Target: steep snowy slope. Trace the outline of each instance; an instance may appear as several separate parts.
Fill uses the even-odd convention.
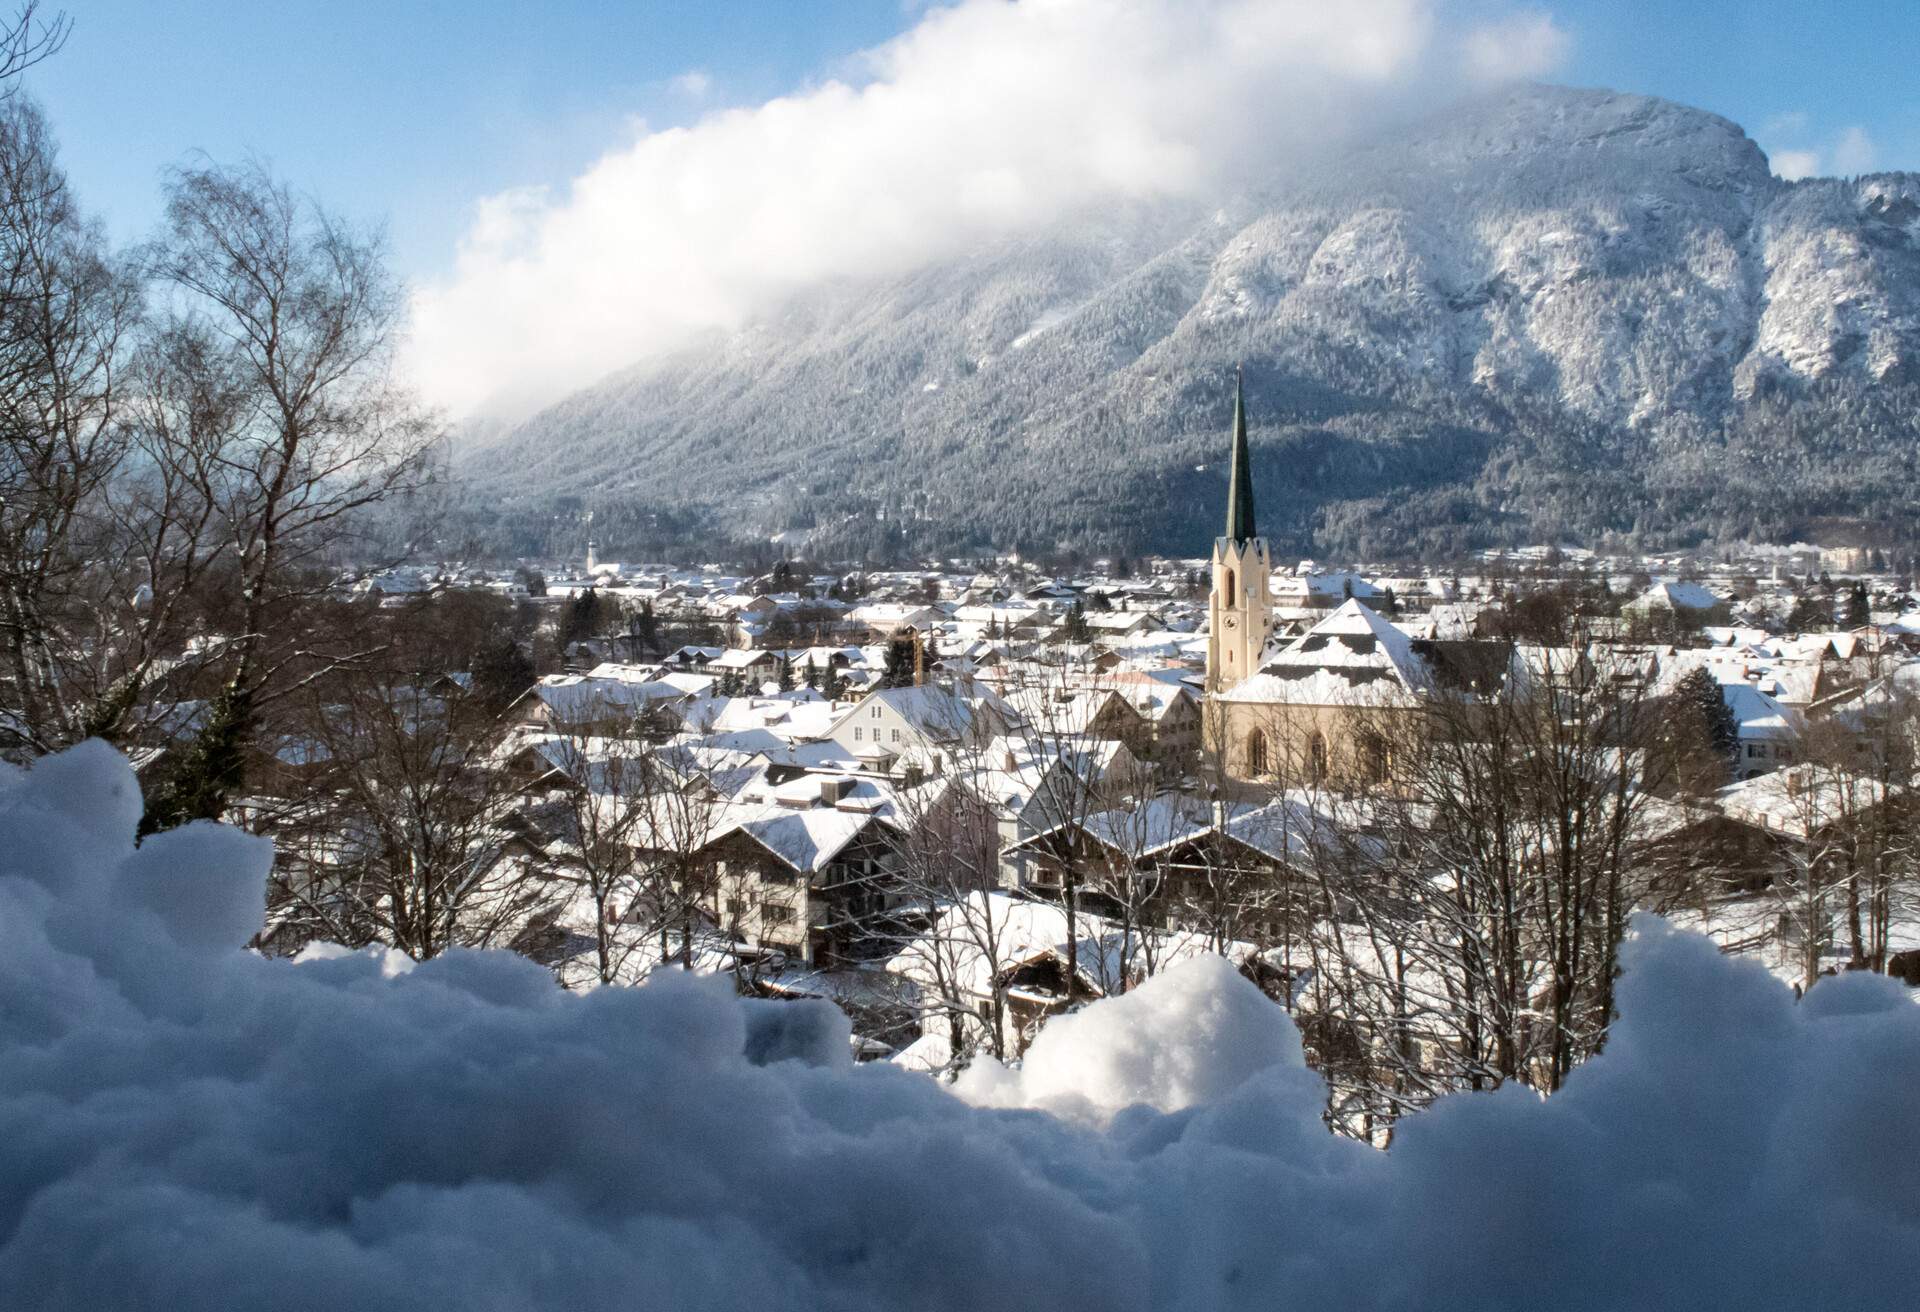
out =
[[[1704,513],[1723,531],[1770,532],[1798,516],[1907,513],[1874,499],[1903,474],[1906,390],[1920,355],[1920,177],[1781,182],[1739,127],[1710,114],[1646,97],[1540,87],[1459,109],[1417,131],[1208,207],[1090,216],[1057,232],[884,283],[830,287],[747,329],[613,377],[532,418],[463,462],[481,501],[506,504],[511,533],[554,522],[549,510],[592,501],[615,526],[656,510],[692,511],[733,536],[808,531],[827,547],[894,542],[1190,548],[1212,533],[1228,372],[1245,361],[1271,532],[1303,545],[1404,550],[1506,534],[1690,531]],[[1738,506],[1810,459],[1795,483],[1824,493],[1742,524]],[[1740,452],[1733,477],[1710,478],[1715,452]],[[1803,450],[1780,433],[1813,427],[1819,440]],[[1857,423],[1863,391],[1889,413]]]

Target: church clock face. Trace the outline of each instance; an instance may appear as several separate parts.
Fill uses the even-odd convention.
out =
[[[1233,630],[1236,626],[1236,622],[1234,618],[1230,617],[1226,617],[1223,622],[1224,628],[1228,630]]]

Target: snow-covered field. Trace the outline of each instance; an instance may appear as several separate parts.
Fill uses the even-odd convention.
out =
[[[1388,1153],[1330,1135],[1319,1117],[1326,1096],[1287,1017],[1219,963],[1191,962],[1047,1028],[1018,1072],[977,1065],[953,1090],[887,1064],[852,1065],[845,1019],[823,1003],[742,1003],[719,982],[668,974],[641,988],[562,993],[545,970],[508,954],[459,952],[409,970],[369,953],[270,961],[234,948],[259,924],[269,847],[237,832],[199,824],[132,846],[140,799],[125,761],[94,743],[7,778],[0,794],[0,1308],[955,1308],[1892,1308],[1911,1305],[1920,1263],[1920,1016],[1895,981],[1860,975],[1825,982],[1800,1003],[1759,964],[1723,958],[1707,940],[1643,920],[1629,951],[1618,1025],[1606,1050],[1547,1102],[1522,1089],[1450,1098],[1406,1122]]]

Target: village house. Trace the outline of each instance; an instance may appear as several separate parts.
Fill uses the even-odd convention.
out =
[[[935,683],[875,690],[864,695],[829,727],[826,735],[870,770],[886,774],[903,759],[934,775],[953,762],[954,757],[1007,730],[1018,719],[1012,709],[981,682],[963,677],[951,684]]]
[[[713,874],[707,910],[723,932],[755,950],[779,952],[792,962],[820,968],[857,963],[879,938],[878,922],[900,899],[890,875],[898,865],[899,832],[882,814],[886,801],[872,793],[872,784],[845,776],[812,775],[774,792],[720,807],[697,857]]]
[[[605,735],[636,733],[643,737],[662,739],[680,731],[686,715],[696,699],[694,694],[674,683],[655,680],[639,682],[620,677],[602,678],[571,674],[546,676],[510,705],[503,717],[508,727],[558,733]]]

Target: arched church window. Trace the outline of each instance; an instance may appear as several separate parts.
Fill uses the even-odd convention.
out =
[[[1390,750],[1383,737],[1376,733],[1369,733],[1362,739],[1361,746],[1365,777],[1369,782],[1378,783],[1386,781],[1391,772],[1391,757]]]
[[[1317,784],[1324,781],[1328,773],[1328,744],[1323,734],[1316,732],[1309,738],[1309,765],[1310,781]]]
[[[1234,570],[1228,568],[1224,575],[1224,607],[1231,608],[1236,606],[1236,575]]]
[[[1256,728],[1249,733],[1246,742],[1246,756],[1248,773],[1252,776],[1266,775],[1269,768],[1268,752],[1265,734]]]

